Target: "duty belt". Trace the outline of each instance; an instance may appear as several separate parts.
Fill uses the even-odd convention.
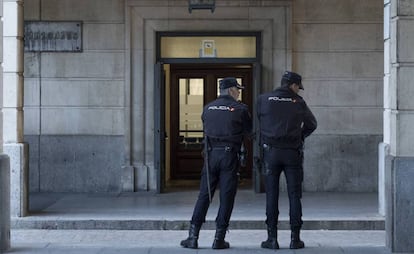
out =
[[[224,150],[226,152],[230,152],[234,150],[235,148],[231,146],[213,146],[209,148],[211,149],[209,150]]]

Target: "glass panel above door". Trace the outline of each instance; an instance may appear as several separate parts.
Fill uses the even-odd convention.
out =
[[[161,58],[207,58],[211,57],[222,58],[256,58],[256,36],[162,36],[160,41],[161,47]]]

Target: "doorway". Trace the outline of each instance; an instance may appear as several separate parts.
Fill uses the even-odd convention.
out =
[[[203,164],[203,159],[201,155],[203,144],[203,127],[201,119],[201,115],[204,105],[217,98],[219,92],[218,87],[219,81],[225,77],[235,77],[242,85],[246,87],[241,93],[239,100],[248,105],[251,111],[253,107],[253,69],[251,64],[172,64],[170,67],[170,82],[169,104],[170,110],[169,137],[170,140],[168,149],[170,154],[169,158],[170,178],[172,182],[177,181],[199,180]],[[241,168],[240,173],[241,177],[248,180],[252,178],[252,156],[248,156],[247,164],[245,168]],[[252,141],[246,141],[245,146],[248,151],[252,151]]]

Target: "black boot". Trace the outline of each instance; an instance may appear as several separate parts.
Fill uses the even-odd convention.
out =
[[[187,239],[181,241],[181,246],[185,248],[197,249],[198,247],[198,240],[200,228],[200,226],[197,226],[193,224],[191,224],[189,230],[189,235]]]
[[[268,238],[267,240],[262,242],[261,245],[262,248],[273,249],[279,249],[279,245],[277,241],[277,228],[268,228],[267,230],[268,234]]]
[[[305,247],[304,242],[300,240],[300,228],[294,228],[296,229],[292,229],[291,234],[291,238],[290,249],[300,249]]]
[[[214,249],[226,249],[230,247],[229,243],[224,240],[227,228],[221,228],[216,230],[215,238],[212,247]]]

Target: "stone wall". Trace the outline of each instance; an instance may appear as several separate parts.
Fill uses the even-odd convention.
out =
[[[222,31],[259,31],[263,32],[262,91],[267,91],[279,85],[280,76],[284,69],[292,69],[302,74],[305,88],[303,95],[318,119],[318,129],[307,141],[305,155],[305,191],[376,191],[378,174],[377,145],[382,139],[382,77],[383,73],[382,2],[377,0],[351,1],[336,0],[252,1],[218,1],[215,13],[197,11],[190,15],[185,7],[188,1],[59,0],[25,0],[25,20],[83,21],[83,53],[25,53],[25,141],[30,143],[30,191],[116,191],[122,188],[121,169],[125,160],[129,160],[125,168],[135,181],[135,189],[156,189],[153,159],[153,101],[144,99],[153,97],[153,66],[155,58],[155,44],[154,35],[156,31],[202,31],[207,28]],[[84,183],[81,178],[93,180]]]
[[[386,244],[392,252],[401,253],[414,253],[414,220],[412,220],[414,209],[414,186],[412,180],[414,176],[414,132],[412,127],[414,122],[414,103],[412,99],[414,84],[414,54],[413,50],[414,36],[414,2],[409,0],[384,0],[384,25],[385,29],[384,40],[385,51],[384,90],[385,97],[384,104],[384,142],[381,146],[389,148],[380,159],[383,165],[385,204],[386,202]]]
[[[72,0],[54,1],[25,0],[25,20],[38,21],[82,21],[82,43],[83,51],[79,53],[69,53],[45,52],[39,53],[25,52],[25,124],[24,129],[25,139],[30,145],[30,191],[75,192],[93,192],[120,191],[120,177],[121,159],[124,148],[122,139],[124,132],[124,73],[125,69],[124,56],[125,41],[124,30],[124,0]]]
[[[382,141],[383,66],[383,3],[376,0],[358,1],[326,0],[295,0],[293,10],[293,69],[302,74],[304,87],[303,96],[314,113],[318,121],[318,130],[306,141],[305,158],[305,190],[312,191],[377,191],[378,165],[378,143]]]

